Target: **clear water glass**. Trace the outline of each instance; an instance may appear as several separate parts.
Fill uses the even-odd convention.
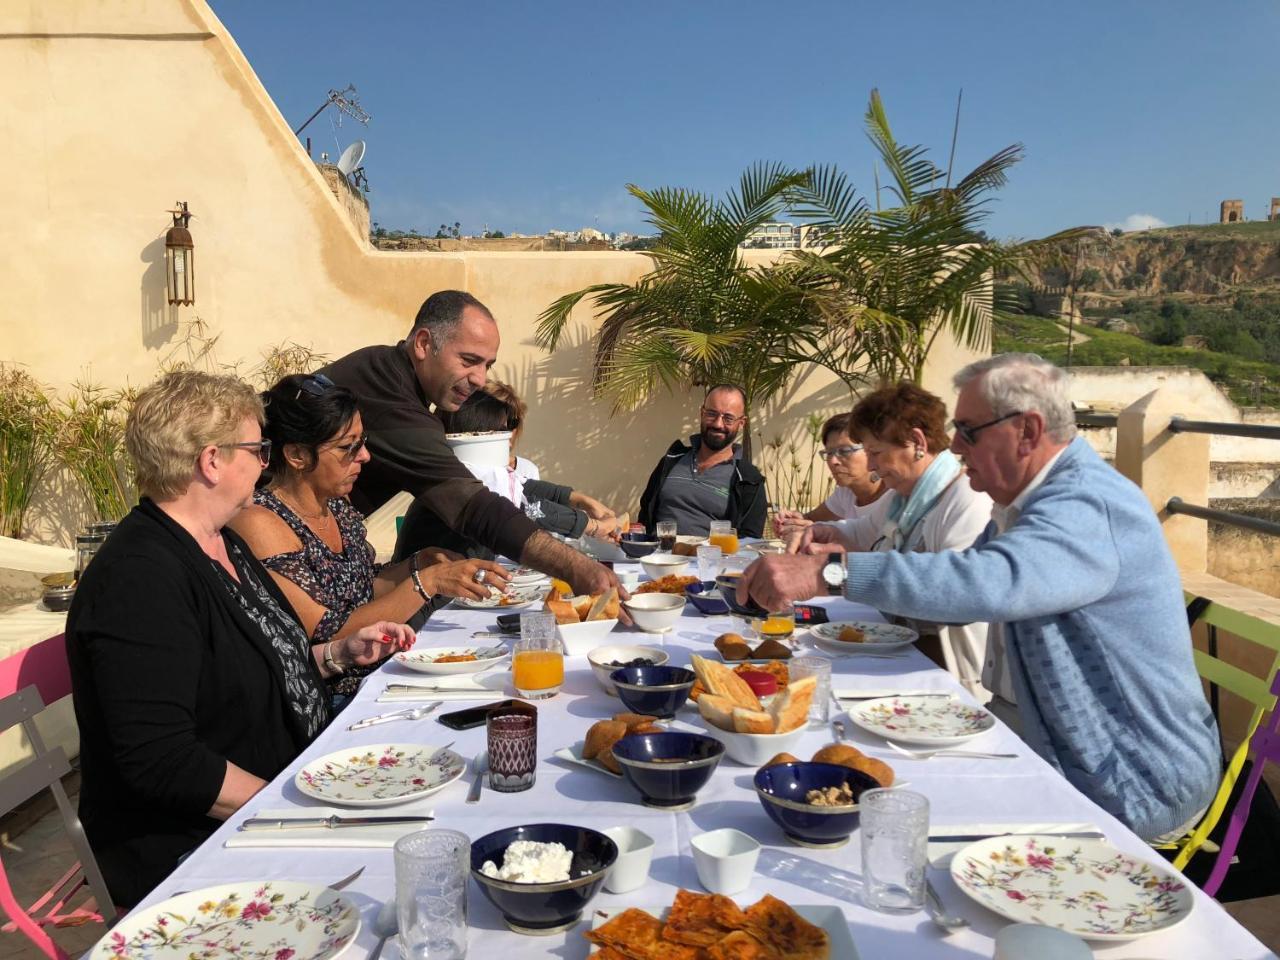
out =
[[[678,533],[676,521],[660,521],[655,524],[655,536],[659,542],[659,552],[671,552],[674,548]]]
[[[429,829],[402,836],[394,845],[397,914],[401,954],[407,960],[465,960],[467,949],[470,838],[455,830]]]
[[[722,566],[723,550],[718,546],[704,544],[697,547],[697,557],[698,577],[702,582],[714,581]]]
[[[865,903],[870,908],[884,913],[906,914],[920,911],[924,906],[929,816],[929,800],[922,794],[906,790],[871,789],[863,793],[860,799],[860,830]]]
[[[811,676],[816,677],[817,681],[810,709],[810,719],[818,721],[825,725],[830,719],[830,710],[832,698],[831,685],[831,661],[827,658],[806,656],[791,659],[788,664],[789,677],[792,682]]]

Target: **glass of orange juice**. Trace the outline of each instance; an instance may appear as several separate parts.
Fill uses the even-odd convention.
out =
[[[556,634],[554,615],[541,611],[520,614],[521,637],[514,643],[513,666],[513,683],[519,696],[528,699],[543,699],[556,696],[564,680],[564,657],[562,645]]]
[[[788,642],[794,634],[795,628],[794,604],[787,603],[783,609],[770,612],[766,618],[755,618],[752,622],[751,627],[761,640],[772,639],[782,642]]]
[[[724,556],[730,556],[737,553],[739,549],[739,541],[736,531],[731,525],[729,521],[710,521],[708,543],[720,547]]]

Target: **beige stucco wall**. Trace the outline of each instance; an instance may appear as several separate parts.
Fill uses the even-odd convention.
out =
[[[180,321],[196,314],[218,338],[217,359],[253,365],[264,346],[293,340],[335,357],[372,342],[393,342],[403,334],[422,299],[439,288],[467,288],[492,308],[502,328],[503,346],[496,372],[523,391],[532,408],[524,449],[552,478],[595,492],[622,508],[634,506],[648,471],[672,438],[692,430],[695,402],[661,392],[639,411],[615,416],[586,389],[594,324],[588,308],[579,308],[568,345],[550,357],[531,345],[535,317],[556,297],[594,282],[636,280],[649,266],[644,255],[613,252],[533,253],[404,253],[375,251],[342,209],[226,30],[201,0],[92,0],[37,3],[0,4],[0,124],[11,157],[22,157],[22,172],[0,180],[0,248],[9,252],[5,283],[0,285],[0,359],[22,362],[40,379],[59,387],[82,377],[110,385],[146,383],[182,333]],[[179,314],[164,301],[163,236],[171,221],[165,211],[180,199],[190,205],[196,256],[196,305]],[[760,411],[756,426],[765,439],[793,430],[809,412],[826,414],[849,405],[847,393],[827,375],[814,374],[797,384],[780,409]],[[945,340],[936,346],[925,382],[949,397],[949,374],[970,356]]]

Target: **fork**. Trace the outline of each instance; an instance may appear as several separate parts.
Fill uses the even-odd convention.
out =
[[[328,885],[327,889],[337,892],[343,890],[361,876],[366,866],[362,865],[351,874],[343,878]],[[190,892],[187,890],[178,890],[169,895],[170,898],[180,896]]]
[[[906,758],[924,761],[936,756],[949,757],[961,757],[977,759],[1015,759],[1020,755],[1012,753],[999,753],[981,752],[941,748],[929,750],[908,750],[891,741],[886,741],[890,749]]]
[[[434,701],[427,704],[374,716],[356,722],[348,726],[349,731],[356,730],[383,723],[402,720],[415,721],[431,713],[441,705],[442,701]]]

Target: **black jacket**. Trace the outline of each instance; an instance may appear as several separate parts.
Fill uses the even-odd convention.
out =
[[[143,500],[117,527],[81,578],[69,613],[66,634],[75,712],[81,736],[80,818],[117,906],[135,904],[176,867],[180,857],[204,841],[220,824],[206,815],[219,795],[228,761],[269,782],[303,750],[310,740],[288,702],[280,661],[266,638],[219,581],[216,569],[189,534],[149,500]],[[293,611],[269,575],[258,565],[259,579],[284,611]],[[253,564],[252,553],[232,531],[222,531]]]
[[[747,537],[763,537],[768,505],[764,476],[749,461],[739,458],[734,460],[735,472],[728,499],[725,516],[717,519],[729,520],[739,535]],[[656,519],[659,497],[663,483],[678,460],[693,448],[682,441],[676,440],[652,472],[642,496],[638,520],[651,533]]]

